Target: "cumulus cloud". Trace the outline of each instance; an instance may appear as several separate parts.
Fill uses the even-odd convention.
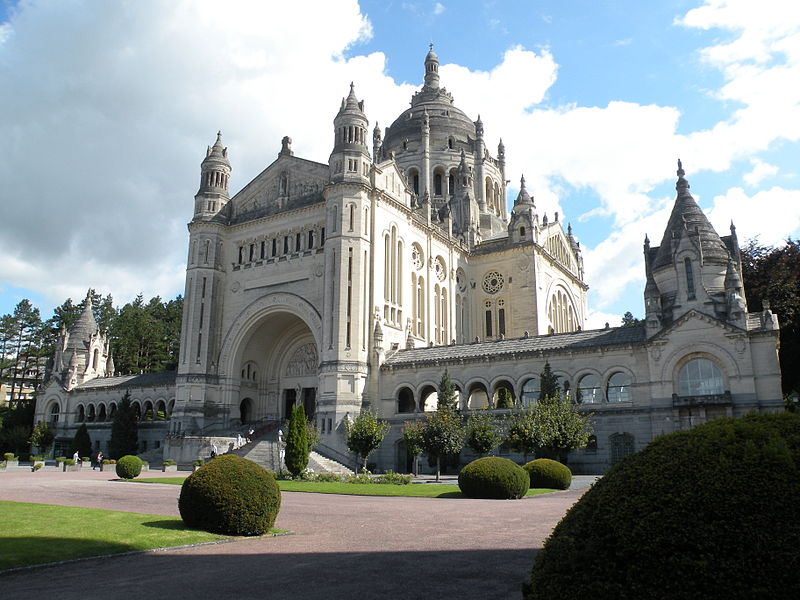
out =
[[[750,161],[753,167],[751,171],[743,176],[744,181],[750,186],[757,186],[763,179],[777,174],[779,170],[777,166],[766,163],[756,157]]]
[[[309,5],[300,2],[268,3],[229,1],[222,12],[213,1],[24,2],[0,30],[0,77],[9,93],[0,95],[0,133],[8,148],[0,167],[6,201],[0,229],[0,281],[39,292],[55,304],[69,295],[79,299],[90,285],[125,301],[138,292],[172,296],[183,288],[186,232],[205,148],[221,128],[233,164],[232,189],[237,191],[276,157],[282,135],[291,135],[295,154],[325,163],[331,148],[333,117],[352,80],[373,125],[387,126],[405,109],[416,85],[399,84],[386,74],[386,57],[380,52],[359,55],[358,46],[372,35],[371,25],[355,0],[313,3],[315,19],[308,19]],[[678,155],[685,160],[690,173],[728,170],[735,163],[749,161],[753,169],[743,179],[752,189],[775,172],[758,154],[777,143],[800,141],[800,87],[786,84],[800,79],[800,17],[794,1],[759,3],[710,0],[677,20],[676,27],[720,30],[718,41],[699,52],[703,62],[723,75],[723,86],[711,92],[714,100],[737,107],[728,117],[702,130],[679,134],[680,108],[616,100],[602,106],[554,105],[548,95],[559,74],[558,57],[548,48],[510,47],[492,70],[475,70],[450,62],[458,57],[442,56],[441,80],[470,118],[482,117],[492,154],[503,136],[512,196],[523,172],[540,214],[558,212],[574,222],[606,217],[613,227],[604,241],[583,249],[595,315],[616,325],[607,312],[626,289],[643,284],[641,245],[645,232],[658,244],[673,198],[660,192]],[[789,207],[797,205],[797,190],[774,188],[767,190],[733,188],[714,198],[710,213],[725,229],[732,218],[745,238],[750,223],[778,242],[799,226]],[[599,199],[596,207],[577,209],[570,200],[572,190],[588,190]],[[752,218],[753,205],[780,217],[769,223]],[[444,4],[424,3],[428,14]],[[405,3],[407,11],[420,11],[419,4]]]

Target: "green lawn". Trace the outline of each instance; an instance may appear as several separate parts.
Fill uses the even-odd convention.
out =
[[[227,537],[196,530],[187,529],[181,519],[163,516],[74,507],[4,501],[0,501],[0,513],[2,517],[0,541],[0,570],[64,560],[222,540]]]
[[[278,483],[282,491],[295,492],[305,492],[350,495],[381,496],[419,497],[464,498],[457,485],[447,484],[416,484],[402,485],[380,484],[365,484],[338,482],[318,482],[279,480]],[[169,478],[148,478],[132,480],[138,482],[151,483],[182,484],[186,477],[171,477]],[[555,491],[550,489],[532,489],[528,491],[527,496],[532,496]]]

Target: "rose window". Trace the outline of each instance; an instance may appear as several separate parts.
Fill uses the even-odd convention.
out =
[[[484,276],[483,287],[484,291],[493,295],[503,289],[504,283],[504,278],[498,271],[491,271]]]

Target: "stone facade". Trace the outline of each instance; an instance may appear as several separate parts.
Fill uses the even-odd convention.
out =
[[[402,423],[436,407],[436,387],[445,367],[458,387],[462,410],[494,406],[499,388],[507,388],[519,405],[535,401],[539,374],[548,360],[571,396],[594,413],[596,440],[570,458],[579,469],[598,472],[661,433],[687,427],[719,415],[777,409],[782,405],[777,350],[778,324],[773,314],[747,314],[736,233],[720,238],[692,198],[680,164],[675,207],[659,247],[645,243],[645,324],[585,332],[587,288],[579,243],[557,216],[539,215],[523,180],[510,213],[506,203],[505,148],[501,142],[494,157],[484,143],[482,120],[469,120],[439,83],[437,55],[431,50],[425,58],[425,83],[406,110],[382,133],[376,124],[369,147],[369,121],[352,85],[335,118],[333,148],[327,165],[295,157],[287,136],[276,160],[235,195],[228,194],[232,166],[220,136],[206,152],[191,222],[179,367],[172,387],[163,388],[168,417],[161,432],[169,437],[169,452],[186,460],[201,453],[210,436],[284,419],[293,404],[301,401],[321,432],[320,453],[349,462],[343,439],[343,422],[369,406],[394,425],[376,458],[379,468],[408,469],[400,434]],[[62,349],[39,416],[47,419],[56,404],[66,417],[59,427],[74,427],[95,379],[106,375],[107,345],[87,324],[81,330],[86,349]],[[119,385],[107,377],[109,394]]]

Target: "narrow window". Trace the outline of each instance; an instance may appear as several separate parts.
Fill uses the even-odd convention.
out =
[[[489,338],[493,336],[492,329],[492,314],[491,310],[485,310],[485,323],[486,337]]]
[[[434,193],[437,197],[442,195],[442,176],[439,172],[434,175]]]
[[[244,251],[244,249],[241,245],[238,250],[238,263],[241,264],[243,263]]]
[[[201,298],[205,298],[206,290],[207,277],[203,277],[201,293]]]
[[[289,238],[288,236],[284,236],[283,241],[283,254],[288,254],[289,250]]]
[[[695,290],[691,260],[685,257],[684,262],[686,274],[687,287],[687,291],[688,299],[691,300],[695,299]]]
[[[308,243],[307,245],[308,249],[312,249],[314,246],[314,231],[309,229],[308,234]]]
[[[300,252],[301,248],[301,246],[302,234],[298,232],[295,237],[295,252]]]
[[[505,309],[501,307],[498,311],[498,335],[505,335],[506,331],[505,322]]]
[[[321,228],[320,237],[320,246],[323,246],[325,241],[325,227]]]
[[[273,238],[271,242],[271,256],[275,258],[277,251],[277,238]]]
[[[260,259],[264,259],[266,255],[266,243],[265,241],[261,241],[260,246]]]
[[[352,203],[349,207],[349,231],[353,231],[354,225],[354,217],[355,207]]]

